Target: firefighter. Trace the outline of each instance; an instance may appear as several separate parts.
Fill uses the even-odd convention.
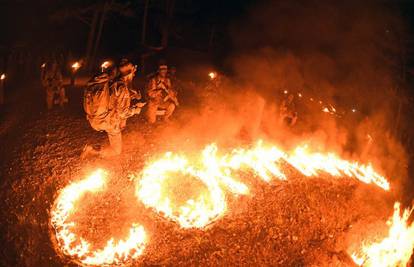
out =
[[[280,109],[280,119],[281,123],[288,125],[286,126],[294,126],[297,120],[297,115],[296,108],[294,100],[294,95],[289,93],[288,97],[283,100]]]
[[[179,104],[177,98],[177,92],[172,88],[171,79],[167,76],[168,70],[167,64],[160,64],[157,73],[154,77],[149,80],[147,87],[147,93],[149,98],[147,112],[147,119],[149,123],[155,123],[156,121],[157,112],[161,110],[164,112],[163,117],[163,121],[168,121],[170,117],[173,113],[175,109]]]
[[[63,86],[63,81],[62,74],[56,61],[50,64],[46,64],[42,70],[41,74],[41,78],[42,84],[45,89],[46,93],[46,101],[48,110],[52,109],[54,104],[59,104],[62,108],[68,101],[65,94],[65,89]]]
[[[87,118],[93,128],[98,131],[106,131],[109,141],[109,146],[96,151],[92,146],[86,145],[82,153],[81,159],[91,155],[95,155],[105,157],[115,156],[121,154],[122,150],[122,131],[125,127],[127,118],[135,114],[139,113],[141,107],[137,107],[131,108],[131,93],[128,87],[132,82],[136,68],[129,61],[122,61],[117,70],[119,74],[117,76],[114,71],[108,70],[108,73],[102,73],[92,79],[88,84],[89,91],[85,91],[84,102],[84,108],[87,114]]]

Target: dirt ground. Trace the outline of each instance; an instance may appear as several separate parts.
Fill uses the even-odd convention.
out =
[[[96,206],[92,205],[88,208],[89,218],[79,216],[78,221],[82,222],[85,236],[92,239],[102,233],[116,234],[123,232],[117,228],[130,222],[124,218],[132,218],[144,226],[149,234],[149,241],[143,255],[130,264],[134,266],[352,266],[352,261],[346,251],[385,222],[392,212],[393,197],[372,186],[365,185],[351,179],[332,179],[327,176],[316,178],[306,178],[287,166],[291,179],[287,181],[275,181],[269,184],[263,182],[249,174],[245,175],[254,190],[250,196],[229,197],[229,210],[227,214],[203,230],[182,230],[174,223],[135,203],[128,208],[134,189],[134,183],[127,178],[131,170],[141,170],[147,158],[166,150],[166,142],[157,138],[157,130],[169,125],[148,126],[141,117],[129,119],[124,137],[125,147],[123,155],[115,159],[93,159],[81,161],[79,156],[85,143],[97,145],[106,142],[105,135],[92,130],[85,119],[80,104],[81,88],[69,89],[70,105],[64,109],[57,108],[49,112],[45,111],[41,90],[37,84],[18,89],[29,92],[21,99],[12,98],[7,106],[2,110],[0,133],[1,237],[0,266],[77,266],[68,259],[58,254],[53,246],[53,235],[49,224],[51,207],[58,191],[71,181],[80,177],[97,167],[102,167],[114,174],[114,186],[111,192],[96,196]],[[95,233],[88,232],[97,220],[104,217],[108,223],[106,229],[97,229]],[[122,190],[122,194],[116,194],[116,190]]]

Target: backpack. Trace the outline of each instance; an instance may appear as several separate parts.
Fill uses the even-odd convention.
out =
[[[94,77],[89,81],[86,88],[84,92],[83,103],[84,111],[86,112],[88,119],[100,118],[104,118],[108,114],[109,110],[110,95],[109,86],[109,82],[110,80],[108,75],[104,73]]]

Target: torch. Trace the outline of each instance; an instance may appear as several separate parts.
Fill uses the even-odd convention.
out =
[[[75,82],[76,74],[78,70],[81,66],[82,65],[78,62],[74,62],[76,63],[73,63],[71,67],[72,69],[71,82],[71,86],[75,86]]]
[[[5,84],[6,74],[2,73],[4,74],[1,74],[0,79],[1,84],[0,85],[0,105],[3,105],[4,103],[4,98]]]
[[[217,77],[217,73],[215,72],[211,72],[208,74],[211,80],[213,80]]]
[[[107,68],[111,66],[113,64],[109,61],[104,61],[101,65],[101,72],[104,72]]]

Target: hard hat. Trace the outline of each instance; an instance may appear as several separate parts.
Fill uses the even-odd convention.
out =
[[[165,60],[160,60],[158,65],[158,69],[161,70],[167,70],[168,68],[168,66]]]
[[[136,67],[127,59],[125,59],[125,58],[121,60],[118,67],[120,72],[121,76],[125,76],[135,72],[136,71]]]

